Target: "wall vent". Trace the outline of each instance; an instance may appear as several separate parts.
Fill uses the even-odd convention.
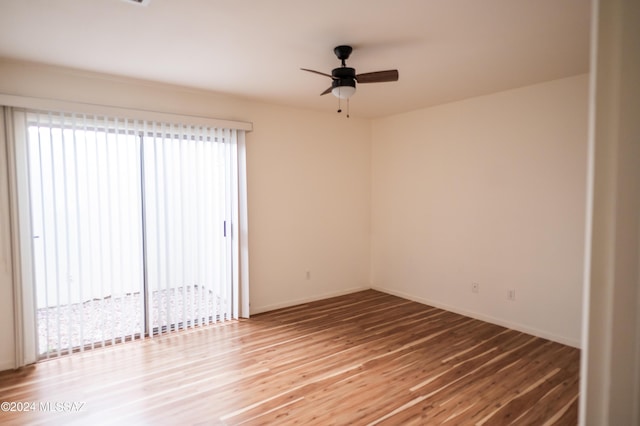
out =
[[[147,6],[150,1],[151,0],[123,0],[129,3],[131,3],[143,6]]]

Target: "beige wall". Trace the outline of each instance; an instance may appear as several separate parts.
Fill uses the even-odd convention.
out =
[[[581,425],[640,425],[640,119],[640,51],[637,46],[640,39],[640,2],[629,0],[593,1],[594,9],[592,60],[595,70],[591,88],[593,96],[591,141],[593,152],[593,201],[591,235],[588,247],[591,253],[584,325],[587,352],[583,351],[581,377]]]
[[[580,346],[583,258],[586,194],[588,76],[582,75],[375,120],[372,133],[372,283],[376,288],[576,346]],[[507,301],[508,288],[516,291],[516,301]],[[479,294],[471,293],[471,282],[479,282]]]
[[[61,99],[72,101],[253,122],[254,131],[247,135],[247,146],[251,307],[252,313],[369,287],[370,135],[370,121],[339,116],[332,111],[322,113],[264,104],[171,86],[9,61],[0,61],[0,93]],[[8,258],[5,222],[6,197],[0,190],[1,236],[0,257],[0,370],[13,367],[13,323],[11,282],[5,271]],[[306,271],[310,271],[310,280],[306,279]]]
[[[370,124],[366,121],[351,120],[333,113],[324,114],[271,107],[251,113],[254,129],[248,142],[248,169],[251,311],[255,313],[315,298],[348,292],[358,288],[369,288],[370,134]],[[310,280],[306,280],[306,271],[310,271]]]

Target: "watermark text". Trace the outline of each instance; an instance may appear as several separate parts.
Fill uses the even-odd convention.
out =
[[[30,412],[34,411],[43,412],[80,412],[85,405],[85,402],[67,401],[48,401],[44,402],[42,401],[38,402],[34,401],[20,401],[10,402],[6,401],[0,403],[0,412]]]

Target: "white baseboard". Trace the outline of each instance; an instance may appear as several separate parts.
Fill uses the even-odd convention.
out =
[[[431,306],[462,315],[483,321],[498,325],[546,339],[569,346],[580,349],[581,347],[580,341],[560,336],[521,324],[512,322],[475,312],[469,311],[445,304],[435,301],[426,299],[397,291],[373,286],[372,289],[378,291],[396,296],[423,304]]]
[[[292,300],[275,304],[260,306],[251,306],[250,311],[251,315],[257,314],[274,310],[293,306],[316,301],[358,292],[368,290],[371,288],[367,286],[365,287],[359,287],[335,292],[316,295],[305,298]]]

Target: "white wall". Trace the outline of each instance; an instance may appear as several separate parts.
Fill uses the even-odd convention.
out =
[[[370,135],[370,121],[354,118],[348,119],[331,111],[323,113],[270,105],[184,88],[24,63],[0,60],[0,93],[69,100],[122,107],[253,122],[254,131],[247,136],[250,273],[250,300],[252,313],[369,287]],[[7,202],[0,184],[0,240],[0,370],[13,366],[14,345],[11,283],[5,267],[10,253],[1,249],[8,244],[5,225]],[[310,271],[310,280],[306,279],[306,271]]]
[[[576,346],[580,344],[586,181],[588,76],[582,75],[375,120],[372,131],[372,282],[375,288]],[[516,301],[507,301],[507,289],[515,289]],[[479,294],[471,293],[471,282],[479,282]]]

